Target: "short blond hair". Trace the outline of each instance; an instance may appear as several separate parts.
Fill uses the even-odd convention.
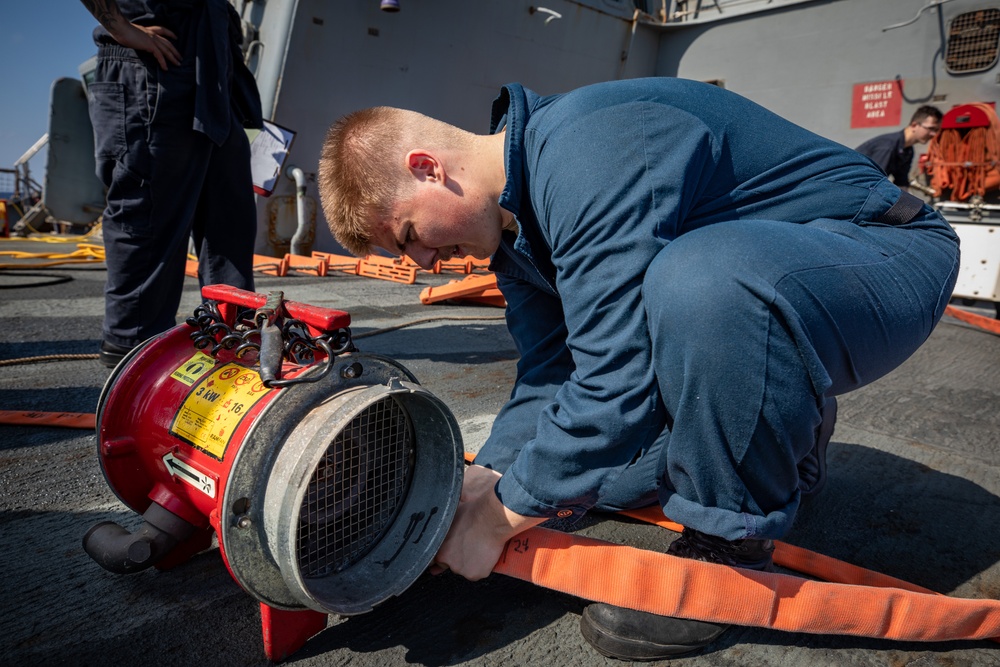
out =
[[[371,252],[373,245],[371,231],[373,221],[386,217],[404,182],[405,170],[401,153],[404,119],[401,110],[388,107],[375,107],[354,112],[337,120],[327,132],[319,161],[318,182],[323,211],[332,232],[338,242],[355,255],[362,256]]]
[[[324,214],[331,231],[338,242],[355,255],[364,256],[373,250],[372,230],[376,223],[388,218],[394,205],[412,191],[414,184],[405,165],[405,153],[419,144],[428,148],[460,148],[466,145],[473,135],[456,127],[413,111],[389,107],[374,107],[353,112],[337,120],[328,130],[319,160],[318,185]]]

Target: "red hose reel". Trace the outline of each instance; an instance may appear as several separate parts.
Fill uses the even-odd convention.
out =
[[[463,471],[463,450],[459,426],[446,406],[418,383],[404,367],[388,358],[360,353],[351,342],[348,313],[283,300],[281,293],[266,296],[215,284],[201,290],[206,301],[193,318],[136,348],[114,369],[100,396],[97,414],[99,459],[110,487],[124,504],[143,515],[144,525],[133,533],[109,521],[95,525],[84,538],[84,548],[104,568],[119,573],[173,567],[210,546],[215,535],[224,563],[239,584],[260,601],[265,651],[269,659],[281,661],[327,625],[327,614],[360,614],[409,587],[433,560],[457,508]]]

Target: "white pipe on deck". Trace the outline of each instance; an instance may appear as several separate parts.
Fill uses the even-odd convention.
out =
[[[312,238],[314,230],[314,221],[307,216],[305,199],[306,195],[306,176],[302,169],[291,165],[286,171],[286,175],[293,179],[296,185],[296,200],[297,226],[290,245],[290,253],[297,255],[308,255],[310,250],[306,245],[308,239]]]

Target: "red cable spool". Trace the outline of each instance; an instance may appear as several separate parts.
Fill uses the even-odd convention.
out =
[[[957,201],[964,201],[974,196],[981,197],[1000,186],[1000,123],[992,103],[975,103],[956,106],[943,115],[941,125],[942,131],[931,140],[926,154],[921,159],[921,170],[931,176],[930,186],[940,195],[947,190],[947,198]]]
[[[463,472],[463,449],[459,427],[449,409],[394,360],[358,352],[351,341],[348,314],[218,285],[203,288],[205,303],[192,319],[138,346],[115,368],[102,391],[97,410],[98,455],[108,484],[122,502],[146,520],[134,534],[111,522],[98,523],[84,536],[84,548],[103,567],[118,574],[173,567],[210,546],[216,535],[223,560],[236,582],[261,602],[265,654],[272,660],[284,659],[326,626],[327,614],[359,614],[408,588],[433,560],[457,508]],[[252,320],[237,317],[239,308],[257,309]]]

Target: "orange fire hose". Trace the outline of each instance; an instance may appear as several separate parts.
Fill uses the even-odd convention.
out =
[[[774,559],[777,565],[833,583],[882,587],[892,587],[921,593],[936,594],[935,592],[897,578],[850,564],[828,556],[786,543],[778,541],[775,545]],[[655,505],[640,509],[623,511],[621,514],[679,533],[683,530],[683,526],[666,518],[659,507]]]
[[[969,312],[949,305],[945,309],[945,314],[967,323],[983,329],[991,333],[1000,335],[1000,320]]]
[[[1000,600],[964,599],[879,585],[879,578],[864,584],[845,584],[814,581],[791,575],[760,572],[676,557],[542,528],[533,528],[510,540],[493,571],[583,598],[663,615],[804,633],[850,635],[908,641],[941,641],[979,639],[1000,640]]]
[[[529,529],[509,541],[493,571],[585,599],[670,616],[803,633],[849,635],[909,641],[941,641],[983,639],[1000,640],[1000,600],[951,598],[898,579],[782,542],[775,542],[774,561],[779,565],[826,580],[814,581],[791,575],[759,572],[682,558],[542,528]],[[621,513],[680,533],[682,526],[665,518],[658,506]],[[475,456],[466,452],[466,460],[471,462]]]
[[[96,414],[90,413],[51,412],[27,411],[6,411],[0,410],[0,424],[39,426],[48,426],[89,429],[93,430],[96,426]]]

